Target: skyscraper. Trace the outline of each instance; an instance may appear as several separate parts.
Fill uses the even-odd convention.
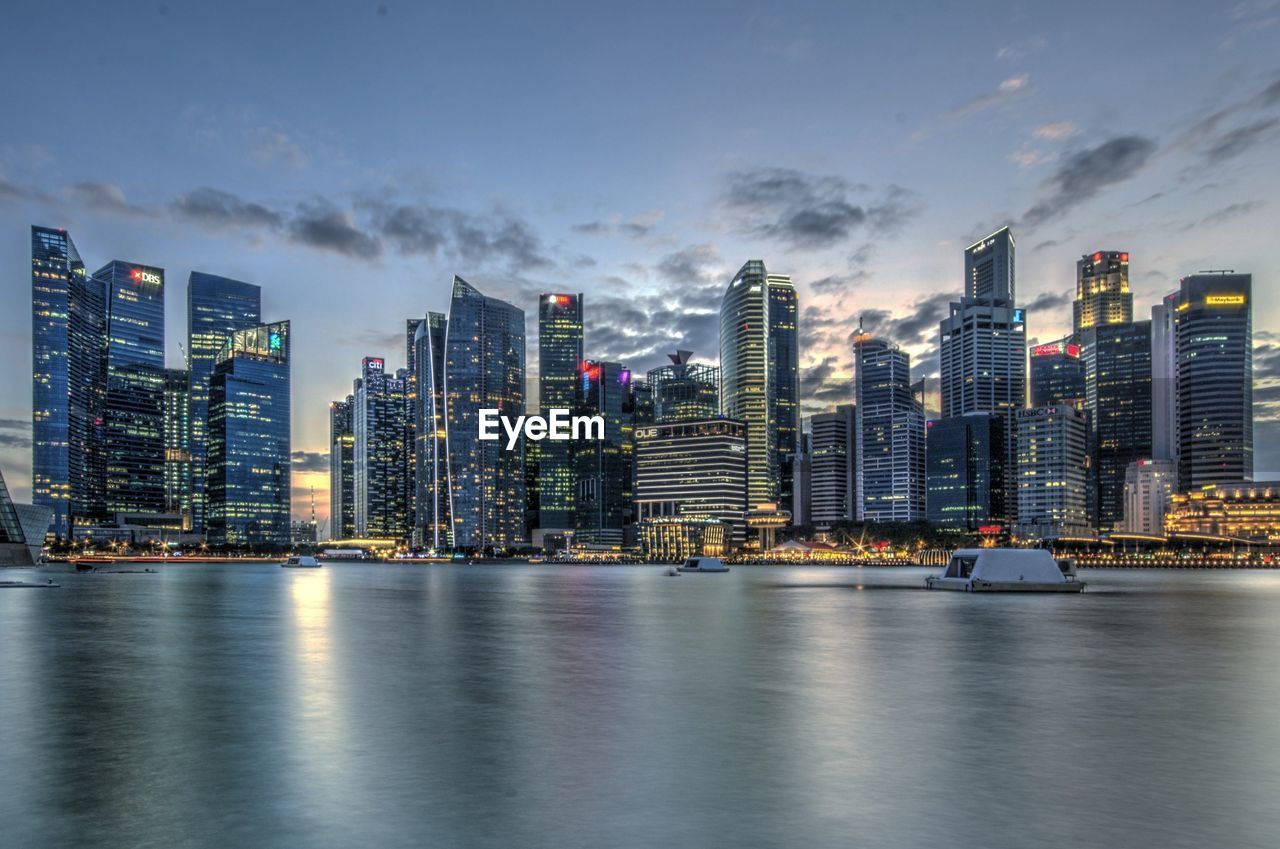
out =
[[[980,301],[1007,302],[1011,304],[1015,299],[1015,270],[1016,246],[1009,228],[1005,227],[976,242],[965,249],[965,297]]]
[[[1083,411],[1064,405],[1022,410],[1018,412],[1017,496],[1019,503],[1015,531],[1019,536],[1044,539],[1089,535],[1086,470],[1087,416]]]
[[[68,535],[68,512],[71,495],[69,460],[69,353],[70,349],[69,318],[73,283],[84,284],[85,266],[69,234],[65,230],[31,226],[32,246],[32,503],[53,509],[52,531],[61,539]]]
[[[354,448],[355,440],[353,426],[354,395],[349,395],[345,401],[335,401],[330,403],[330,510],[329,539],[350,539],[355,537],[354,484]]]
[[[524,542],[524,515],[526,498],[523,439],[510,451],[503,440],[478,440],[480,409],[498,409],[503,416],[514,418],[525,414],[525,336],[523,311],[503,301],[487,297],[461,278],[455,275],[445,345],[445,397],[452,521],[455,547],[470,549],[503,549]]]
[[[352,419],[354,437],[353,458],[354,520],[356,535],[363,538],[398,540],[409,537],[409,485],[405,441],[408,435],[406,382],[403,375],[386,374],[384,359],[366,356],[362,362],[361,376],[354,383]]]
[[[1152,450],[1151,321],[1097,324],[1082,331],[1080,336],[1086,388],[1085,409],[1088,413],[1090,428],[1090,470],[1092,475],[1090,520],[1099,531],[1110,531],[1119,526],[1123,518],[1126,467],[1135,460],[1150,458]]]
[[[192,468],[191,525],[198,532],[204,529],[204,490],[207,478],[205,463],[208,438],[208,412],[209,380],[228,338],[237,331],[261,325],[261,291],[257,285],[194,270],[189,274],[187,292],[187,364],[190,374],[190,411]]]
[[[856,516],[856,444],[856,409],[854,405],[840,405],[832,412],[811,416],[807,457],[809,490],[807,523],[826,530],[835,522],[855,520]]]
[[[69,392],[67,411],[68,433],[69,533],[74,535],[78,529],[106,522],[106,451],[104,425],[107,390],[107,308],[105,283],[97,278],[73,275],[68,289],[67,358]]]
[[[780,460],[780,455],[794,455],[799,427],[798,385],[797,298],[789,277],[768,274],[762,261],[750,259],[729,283],[722,301],[720,319],[721,415],[747,424],[748,442],[748,500],[751,506],[766,503],[778,503],[782,495],[790,495],[789,471]]]
[[[1077,260],[1077,293],[1073,305],[1073,324],[1076,335],[1088,328],[1101,325],[1132,322],[1133,318],[1132,297],[1129,285],[1129,253],[1116,251],[1099,251]]]
[[[415,452],[415,538],[419,545],[438,550],[449,547],[451,536],[447,466],[447,446],[444,404],[444,372],[447,319],[442,313],[428,312],[415,328],[413,365],[415,372],[416,397],[412,413],[414,419],[417,444]]]
[[[692,352],[681,350],[670,356],[671,364],[651,369],[647,375],[647,385],[652,389],[654,420],[661,423],[702,420],[714,418],[719,414],[719,368],[711,365],[690,363]]]
[[[192,528],[192,462],[190,413],[189,373],[187,369],[176,369],[166,368],[165,373],[164,402],[165,482],[165,513],[180,517],[180,527],[185,531]]]
[[[1180,280],[1176,332],[1179,487],[1185,491],[1212,485],[1253,480],[1253,376],[1252,372],[1251,275],[1228,272],[1202,272]]]
[[[635,500],[638,523],[666,520],[708,518],[723,522],[731,528],[730,538],[739,544],[744,540],[747,503],[747,427],[742,423],[724,419],[652,425],[636,429],[636,463]]]
[[[1177,471],[1175,463],[1169,460],[1153,460],[1139,459],[1130,464],[1126,471],[1124,490],[1124,505],[1123,530],[1130,533],[1164,535],[1164,515],[1169,507],[1172,495],[1177,491],[1176,482]]]
[[[209,437],[206,515],[209,540],[215,544],[287,546],[290,542],[291,498],[291,429],[290,322],[283,321],[234,332],[227,340],[209,381]]]
[[[910,356],[891,343],[874,338],[862,331],[861,324],[851,339],[855,360],[857,490],[857,518],[861,521],[913,521],[925,518],[926,484],[924,420],[923,403],[910,379]]]
[[[970,413],[930,422],[927,429],[927,513],[929,522],[937,526],[970,531],[1001,522],[1007,514],[1005,503],[1007,498],[1004,447],[1004,417],[994,413]]]
[[[1175,469],[1174,490],[1178,490],[1177,483],[1178,438],[1177,349],[1176,323],[1180,293],[1176,291],[1165,296],[1160,303],[1151,308],[1152,388],[1152,455],[1154,459],[1172,461]]]
[[[620,545],[624,542],[624,528],[630,518],[633,433],[630,371],[617,363],[587,360],[582,363],[575,407],[578,415],[601,416],[604,420],[603,438],[570,443],[573,447],[576,472],[575,513],[575,540],[584,543]],[[545,439],[538,447],[543,448],[555,441]]]
[[[549,416],[552,409],[573,409],[576,402],[579,375],[584,359],[583,300],[582,294],[542,294],[539,299],[539,405],[542,416]],[[538,528],[542,533],[570,531],[575,527],[575,502],[577,494],[576,468],[572,443],[565,441],[545,441],[538,446],[539,473],[537,479]]]
[[[1086,397],[1084,365],[1079,344],[1068,337],[1061,340],[1033,346],[1030,352],[1030,365],[1031,379],[1030,394],[1032,407],[1063,405],[1082,406]]]

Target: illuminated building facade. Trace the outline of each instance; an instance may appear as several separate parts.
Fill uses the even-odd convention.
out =
[[[1104,325],[1133,322],[1133,310],[1132,295],[1129,284],[1129,253],[1117,251],[1100,251],[1082,256],[1077,262],[1077,291],[1073,306],[1073,325],[1076,335],[1088,328]]]
[[[748,425],[722,418],[702,421],[659,424],[637,428],[635,433],[636,457],[635,499],[636,519],[640,523],[661,518],[709,517],[727,523],[732,529],[731,537],[736,544],[745,540],[745,516],[748,505]]]
[[[719,415],[719,393],[720,371],[718,367],[706,364],[694,364],[689,362],[693,352],[681,350],[670,356],[672,364],[649,370],[646,383],[652,389],[654,422],[667,423],[710,419]]]
[[[799,446],[801,427],[799,388],[798,295],[791,279],[788,275],[769,274],[766,279],[768,291],[768,314],[770,389],[778,468],[778,501],[782,504],[791,504],[794,498],[794,465]]]
[[[1066,405],[1024,409],[1018,413],[1017,496],[1019,503],[1015,533],[1023,537],[1049,539],[1091,535],[1088,514],[1086,467],[1087,415],[1082,411]]]
[[[624,542],[624,529],[631,517],[633,431],[631,383],[630,371],[617,363],[587,360],[581,364],[575,408],[577,415],[600,416],[604,419],[603,439],[559,443],[572,446],[576,473],[575,512],[575,541],[580,543],[620,545]],[[556,441],[544,440],[538,446],[542,450]]]
[[[356,536],[361,538],[399,540],[408,538],[410,530],[409,471],[406,465],[405,441],[409,435],[405,372],[387,374],[383,358],[367,357],[362,362],[361,376],[354,382],[352,417],[354,439],[353,456],[354,520]]]
[[[192,462],[189,379],[189,370],[166,368],[165,373],[164,395],[165,489],[165,513],[180,517],[180,528],[188,532],[192,527]]]
[[[32,292],[32,498],[35,505],[53,509],[52,531],[59,539],[68,536],[68,517],[71,488],[69,414],[70,392],[70,313],[73,287],[85,285],[85,266],[69,234],[65,230],[31,226]]]
[[[447,446],[444,404],[444,371],[447,319],[443,314],[430,312],[418,322],[414,332],[412,367],[414,389],[411,400],[416,444],[414,455],[414,538],[416,544],[437,550],[450,547],[449,499],[447,469]]]
[[[1111,531],[1120,526],[1124,513],[1124,486],[1126,470],[1135,460],[1151,458],[1152,452],[1151,321],[1102,324],[1082,330],[1080,336],[1086,391],[1085,408],[1090,421],[1091,522],[1098,531]]]
[[[692,556],[722,556],[731,550],[733,528],[729,523],[710,517],[661,516],[645,520],[639,524],[638,537],[645,559],[652,562],[681,562]]]
[[[228,339],[234,332],[259,326],[261,322],[261,289],[256,285],[194,270],[189,276],[187,290],[187,364],[190,374],[190,402],[191,452],[192,458],[191,525],[197,533],[204,529],[204,490],[207,477],[205,462],[208,438],[209,379]]]
[[[1032,407],[1053,406],[1059,405],[1082,406],[1086,398],[1084,364],[1081,357],[1080,345],[1069,338],[1033,346],[1030,351],[1030,398]]]
[[[1002,523],[1005,519],[1006,479],[1004,460],[1004,417],[991,413],[972,413],[929,422],[927,430],[927,518],[930,523],[940,527],[971,530]]]
[[[1253,377],[1252,368],[1251,275],[1227,272],[1195,274],[1180,281],[1176,326],[1179,485],[1182,490],[1194,490],[1206,485],[1250,481],[1253,475]]]
[[[893,344],[873,337],[862,331],[861,324],[851,339],[855,360],[857,515],[859,521],[913,521],[924,519],[926,514],[926,475],[924,414],[920,387],[910,381],[910,356]]]
[[[1223,484],[1211,484],[1184,492],[1172,494],[1164,528],[1166,534],[1197,534],[1230,537],[1274,544],[1280,541],[1280,480]]]
[[[454,277],[445,347],[445,402],[454,546],[467,549],[504,549],[524,542],[526,494],[523,439],[509,452],[502,440],[478,440],[480,409],[498,409],[501,415],[513,419],[525,414],[526,347],[523,311],[503,301],[487,297],[460,277]]]
[[[1139,459],[1130,464],[1126,471],[1124,494],[1124,514],[1122,528],[1125,532],[1143,534],[1162,535],[1164,531],[1164,517],[1168,509],[1171,497],[1176,490],[1177,469],[1175,463],[1169,460]]]
[[[234,332],[228,339],[210,377],[208,469],[206,513],[207,536],[212,544],[287,546],[290,542],[291,520],[291,427],[290,322],[282,321]]]
[[[356,537],[354,502],[354,451],[355,439],[353,425],[354,395],[349,395],[345,401],[335,401],[330,403],[330,507],[329,538],[334,539],[351,539]]]
[[[1012,303],[1015,299],[1016,287],[1016,245],[1009,228],[1005,227],[976,242],[965,249],[965,297],[975,300]]]
[[[579,375],[584,359],[583,300],[582,294],[547,294],[539,297],[539,403],[541,415],[549,417],[551,409],[573,409],[577,400]],[[537,491],[530,497],[536,500],[538,513],[536,537],[548,532],[556,533],[574,529],[576,522],[576,504],[578,485],[573,445],[565,441],[543,441],[538,446],[538,462]]]
[[[836,522],[854,520],[856,515],[856,409],[854,405],[840,405],[832,412],[814,415],[810,419],[810,433],[807,442],[807,451],[799,454],[807,459],[800,464],[807,463],[807,498],[802,499],[807,505],[804,517],[794,517],[796,522],[811,524],[824,530]],[[805,492],[804,475],[797,475],[801,482],[799,492]]]

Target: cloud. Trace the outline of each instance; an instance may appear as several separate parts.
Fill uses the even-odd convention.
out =
[[[1029,312],[1055,310],[1060,309],[1070,304],[1073,300],[1071,290],[1060,293],[1042,293],[1024,307]]]
[[[998,106],[1025,95],[1031,90],[1030,75],[1025,73],[1002,80],[994,90],[976,95],[961,105],[948,111],[944,116],[952,119],[965,117]]]
[[[1203,165],[1212,166],[1229,160],[1252,148],[1272,135],[1280,121],[1273,117],[1256,117],[1258,113],[1267,111],[1280,104],[1280,77],[1254,94],[1213,110],[1192,122],[1180,132],[1169,146],[1171,150],[1194,150],[1199,154]],[[1246,123],[1230,127],[1226,126],[1238,118],[1244,118]]]
[[[1070,121],[1055,121],[1039,125],[1032,130],[1032,135],[1037,138],[1045,140],[1059,140],[1071,137],[1078,133],[1078,127]]]
[[[501,262],[518,269],[534,269],[553,265],[544,254],[540,238],[528,223],[512,214],[501,210],[487,215],[473,214],[457,209],[426,204],[391,204],[375,201],[362,204],[372,215],[373,228],[402,255],[432,255],[445,252],[469,264]]]
[[[1083,149],[1069,155],[1045,183],[1050,195],[1029,208],[1024,216],[1024,224],[1034,226],[1059,217],[1070,209],[1097,195],[1102,189],[1130,178],[1148,162],[1158,146],[1154,140],[1139,135],[1126,135],[1110,139],[1094,147]]]
[[[1017,62],[1036,52],[1043,50],[1047,47],[1047,38],[1037,35],[1026,38],[1020,41],[1005,45],[998,49],[995,55],[995,59],[1001,61]]]
[[[574,232],[584,235],[595,236],[610,235],[616,233],[636,239],[644,238],[650,235],[664,216],[663,210],[651,210],[625,218],[620,215],[613,215],[609,219],[586,222],[575,225],[571,228]]]
[[[691,245],[666,255],[655,266],[657,272],[668,281],[681,285],[692,284],[704,285],[713,280],[716,273],[722,269],[722,260],[711,245],[703,243]]]
[[[350,212],[339,209],[326,201],[321,200],[299,205],[297,212],[288,225],[288,235],[293,241],[311,247],[330,251],[354,258],[373,259],[381,255],[382,245],[378,238],[357,227]]]
[[[870,191],[871,187],[831,175],[812,175],[790,168],[764,167],[732,172],[726,176],[723,204],[737,218],[740,229],[754,236],[774,239],[787,245],[790,249],[831,247],[849,238],[856,232],[863,230],[884,234],[896,232],[920,210],[915,194],[895,184],[882,189],[880,200],[869,203],[854,203],[850,194]]]
[[[260,204],[245,201],[233,194],[208,187],[202,187],[180,196],[170,205],[170,209],[176,214],[197,223],[211,227],[240,227],[270,229],[277,229],[283,225],[283,215]]]
[[[291,457],[291,464],[293,471],[305,473],[329,472],[329,458],[327,453],[311,451],[294,450]]]
[[[5,418],[0,420],[0,447],[25,448],[30,448],[32,425],[31,421],[23,419],[11,419]]]
[[[93,181],[81,181],[68,186],[66,191],[69,202],[74,205],[87,207],[96,211],[134,216],[145,216],[150,214],[148,210],[128,202],[122,189],[112,184]]]
[[[256,161],[266,164],[280,162],[294,168],[305,168],[310,162],[310,157],[285,133],[279,130],[266,127],[259,127],[250,131],[250,153]]]
[[[1042,241],[1033,246],[1032,251],[1034,252],[1038,252],[1045,249],[1058,246],[1061,242],[1051,239]]]
[[[1212,226],[1226,223],[1248,215],[1257,210],[1266,206],[1265,202],[1257,201],[1247,201],[1230,204],[1207,215],[1200,221],[1198,226]]]
[[[1213,165],[1238,156],[1269,136],[1280,123],[1279,118],[1268,118],[1235,128],[1220,135],[1205,149],[1203,155]]]
[[[851,357],[843,363],[836,355],[826,355],[815,365],[800,369],[800,398],[814,408],[854,402],[855,393]]]

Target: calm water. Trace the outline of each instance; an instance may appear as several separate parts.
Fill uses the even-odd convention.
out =
[[[729,574],[665,577],[659,567],[406,566],[331,564],[318,571],[268,566],[169,566],[159,575],[62,575],[59,590],[0,590],[0,845],[7,847],[792,847],[1275,847],[1280,844],[1280,573],[1095,572],[1083,597],[988,597],[918,591],[923,570],[736,568]]]

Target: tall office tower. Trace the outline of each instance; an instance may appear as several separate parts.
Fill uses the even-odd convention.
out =
[[[207,449],[209,380],[228,338],[237,331],[261,325],[261,289],[256,285],[216,275],[194,271],[189,274],[187,293],[187,364],[190,374],[190,413],[193,487],[191,497],[192,527],[197,532],[204,530],[204,491],[207,478],[205,459]]]
[[[637,427],[657,423],[655,397],[652,384],[645,379],[637,379],[633,377],[631,385],[632,394],[633,424]],[[712,418],[719,414],[717,407],[708,418]]]
[[[1084,365],[1079,344],[1069,337],[1058,341],[1033,346],[1030,352],[1030,394],[1032,407],[1061,405],[1082,406],[1086,398]]]
[[[552,409],[574,409],[579,372],[584,359],[583,296],[579,294],[542,294],[539,299],[539,405],[542,416],[549,416]],[[535,496],[538,506],[537,539],[547,532],[562,533],[575,528],[575,504],[577,484],[572,442],[544,440],[538,447],[539,472]]]
[[[1129,253],[1116,251],[1101,251],[1082,256],[1077,262],[1077,291],[1073,307],[1073,328],[1077,335],[1088,328],[1102,325],[1131,322],[1133,318],[1132,294],[1129,285]]]
[[[1008,499],[1004,462],[1004,417],[991,413],[972,413],[929,422],[927,439],[927,518],[930,523],[940,527],[973,531],[983,527],[998,524],[1007,513],[1004,502]]]
[[[361,376],[354,382],[352,417],[354,439],[353,458],[354,521],[356,537],[398,540],[408,538],[408,471],[406,467],[404,442],[407,434],[406,380],[386,373],[383,358],[367,357],[362,360]]]
[[[812,524],[812,433],[801,430],[798,441],[799,445],[794,462],[794,482],[791,505],[785,505],[792,512],[792,523],[796,526],[803,526]],[[856,468],[853,468],[850,480],[855,480]],[[849,454],[852,458],[852,442]],[[848,432],[853,433],[852,426]]]
[[[106,286],[103,280],[73,274],[68,291],[67,345],[67,365],[69,392],[67,407],[69,505],[68,510],[68,533],[73,536],[77,530],[106,522],[106,447],[103,435],[107,392],[107,315]]]
[[[104,284],[107,309],[106,394],[102,437],[104,441],[106,514],[112,524],[146,524],[165,513],[164,467],[165,463],[164,422],[164,349],[165,329],[163,269],[114,260],[93,275]]]
[[[1177,465],[1171,460],[1149,460],[1143,459],[1132,462],[1127,469],[1124,488],[1124,509],[1123,530],[1130,533],[1164,535],[1164,517],[1169,507],[1172,495],[1176,492]]]
[[[206,517],[209,540],[215,544],[286,546],[290,544],[291,510],[291,429],[290,322],[284,321],[236,331],[229,337],[209,379],[209,437]]]
[[[748,440],[748,500],[751,505],[778,502],[782,494],[790,495],[789,471],[780,460],[780,455],[794,455],[799,427],[798,384],[797,300],[794,287],[787,276],[768,274],[762,261],[750,259],[729,283],[722,301],[720,319],[721,415],[747,424]]]
[[[1176,324],[1179,486],[1183,492],[1214,484],[1251,481],[1253,477],[1253,372],[1252,368],[1251,275],[1228,272],[1203,272],[1181,279]]]
[[[1012,303],[1015,299],[1015,270],[1016,246],[1009,228],[1005,227],[976,242],[965,249],[965,297],[976,300]]]
[[[576,473],[575,512],[575,540],[581,543],[619,545],[623,544],[624,528],[630,518],[633,426],[630,372],[618,363],[586,360],[582,363],[575,410],[577,415],[600,416],[604,419],[604,439],[581,441],[573,444]],[[539,447],[544,448],[551,440],[544,440]]]
[[[1018,414],[1018,520],[1014,531],[1021,537],[1047,539],[1089,535],[1086,470],[1087,415],[1084,411],[1065,405],[1021,410]]]
[[[1090,517],[1097,531],[1112,531],[1123,519],[1125,470],[1132,461],[1150,457],[1152,452],[1151,321],[1146,321],[1106,324],[1084,329],[1080,336],[1086,388],[1085,408],[1091,428],[1090,469],[1093,479]]]
[[[731,537],[738,545],[745,540],[745,516],[747,509],[749,438],[748,428],[744,423],[723,419],[661,424],[636,428],[636,458],[635,503],[638,523],[684,518],[712,518],[728,524],[732,530]]]
[[[53,509],[52,532],[59,538],[65,538],[69,532],[68,512],[71,495],[69,447],[70,349],[69,320],[72,285],[84,285],[85,267],[69,234],[64,230],[32,226],[32,424],[32,500],[35,505]]]
[[[809,467],[809,500],[808,523],[822,529],[828,528],[835,522],[855,520],[856,514],[856,409],[854,405],[838,405],[834,412],[814,415],[810,419],[808,463]]]
[[[355,439],[353,425],[354,395],[349,395],[345,401],[334,401],[330,403],[330,510],[329,539],[350,539],[355,537],[354,482],[354,453]]]
[[[414,548],[423,546],[424,535],[419,532],[417,499],[418,495],[418,468],[417,456],[420,428],[424,423],[424,408],[419,389],[419,376],[417,366],[417,342],[418,330],[426,319],[422,318],[408,318],[406,322],[406,367],[402,376],[405,381],[406,427],[403,463],[406,475],[409,545]]]
[[[413,364],[415,373],[416,399],[412,407],[417,445],[414,453],[415,517],[415,537],[420,545],[437,550],[450,547],[449,494],[447,472],[447,445],[444,409],[444,372],[447,320],[442,313],[428,312],[415,328]]]
[[[448,436],[451,507],[455,547],[470,549],[503,549],[524,542],[524,517],[526,501],[523,440],[512,450],[507,450],[505,440],[478,440],[480,409],[498,409],[501,415],[514,419],[525,414],[525,371],[526,355],[523,311],[506,302],[488,297],[455,275],[446,337],[445,404]]]
[[[1016,412],[1026,405],[1026,328],[1024,311],[1014,305],[1015,244],[1008,228],[1004,228],[965,250],[966,295],[950,305],[949,316],[940,323],[941,417],[945,419],[972,413],[994,413],[1003,417],[1005,492],[1014,489],[1014,459],[1016,452]],[[992,523],[1012,523],[1017,508],[1012,499],[1004,499],[1004,515],[992,516]]]
[[[1177,413],[1178,409],[1176,323],[1180,293],[1176,291],[1165,296],[1160,303],[1152,307],[1151,329],[1152,349],[1152,417],[1153,421],[1152,452],[1153,459],[1173,461],[1175,468],[1174,488],[1177,492],[1176,470],[1178,457]]]
[[[872,337],[863,331],[860,322],[858,331],[851,338],[855,359],[857,517],[858,521],[915,521],[925,518],[926,485],[925,446],[923,403],[910,380],[910,357],[895,345]]]
[[[661,423],[701,420],[715,418],[719,413],[719,386],[720,370],[717,366],[689,363],[692,352],[680,350],[668,356],[672,364],[650,370],[647,375],[647,384],[652,390],[654,420]]]
[[[189,370],[166,368],[165,373],[164,401],[165,481],[165,513],[180,517],[180,526],[185,532],[192,529],[192,465],[189,378]]]

